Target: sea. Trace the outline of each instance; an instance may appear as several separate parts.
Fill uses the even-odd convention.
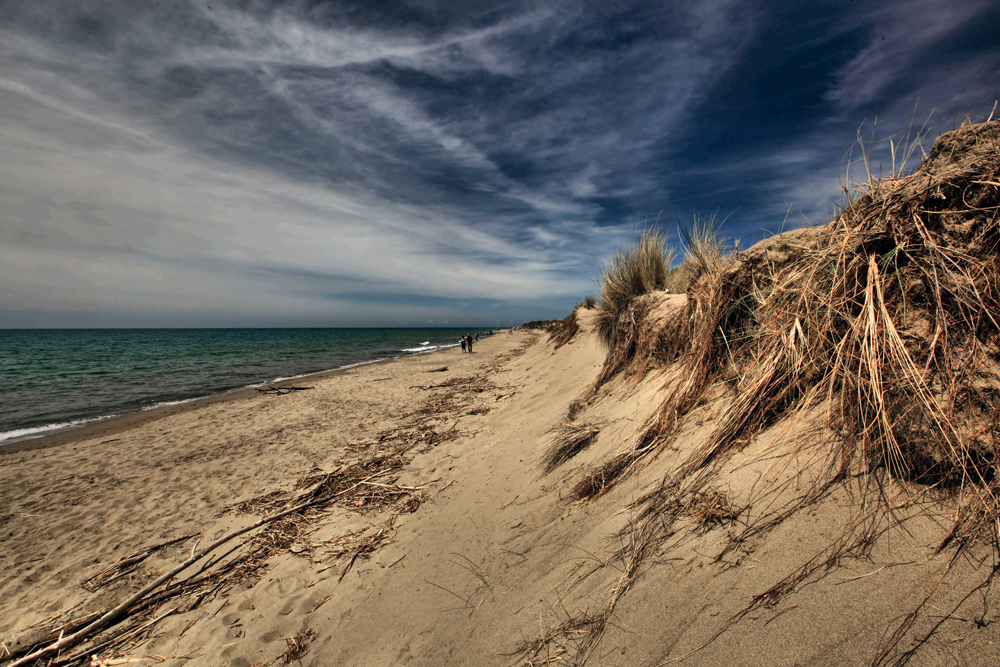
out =
[[[258,386],[323,371],[339,369],[457,346],[462,335],[488,329],[452,328],[255,328],[251,329],[158,329],[0,330],[0,446],[105,419],[174,404],[223,395],[242,388]]]

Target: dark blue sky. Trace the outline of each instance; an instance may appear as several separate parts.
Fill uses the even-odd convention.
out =
[[[890,169],[885,140],[924,126],[930,142],[969,115],[986,117],[1000,94],[1000,4],[974,1],[839,2],[289,2],[29,2],[0,2],[0,326],[305,326],[506,324],[561,315],[593,289],[600,262],[645,221],[660,219],[674,239],[677,225],[714,212],[727,219],[722,232],[743,247],[781,228],[825,220],[841,200],[843,185],[864,176],[855,144],[859,130],[878,139],[875,168]]]

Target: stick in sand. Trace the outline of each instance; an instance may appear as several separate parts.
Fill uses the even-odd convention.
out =
[[[221,538],[196,555],[192,554],[190,558],[158,578],[89,625],[74,633],[61,638],[54,643],[10,663],[7,667],[22,667],[52,653],[76,646],[112,623],[145,597],[162,585],[225,543],[237,537],[276,520],[319,504],[326,503],[358,487],[382,473],[372,475],[350,487],[328,497],[317,498],[265,518],[249,526],[231,533]]]

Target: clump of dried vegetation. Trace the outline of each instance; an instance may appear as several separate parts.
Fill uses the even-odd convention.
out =
[[[549,341],[554,343],[554,351],[558,349],[569,342],[578,333],[580,329],[576,311],[575,309],[568,317],[557,321],[549,327]]]
[[[696,278],[702,275],[717,273],[723,269],[730,254],[720,233],[721,221],[714,215],[706,218],[696,215],[690,227],[680,226],[683,255],[683,263],[669,272],[664,287],[672,293],[684,293]]]
[[[600,281],[602,298],[606,291],[620,298],[614,307],[619,311],[612,327],[609,314],[603,326],[612,330],[604,334],[599,323],[598,331],[608,350],[602,369],[591,390],[595,392],[613,378],[622,374],[639,382],[650,369],[667,365],[690,353],[692,338],[695,334],[690,308],[665,304],[663,300],[671,298],[656,290],[641,288],[642,282],[634,279],[635,291],[629,295],[622,287],[621,275],[640,274],[642,267],[656,264],[644,256],[652,253],[651,247],[660,247],[664,261],[672,260],[674,253],[665,247],[665,238],[657,233],[647,232],[654,239],[643,246],[642,242],[617,253],[603,273]],[[665,272],[658,286],[673,285],[666,290],[672,293],[697,285],[719,284],[731,258],[719,233],[719,224],[714,216],[709,218],[696,217],[691,228],[680,227],[684,256],[681,265]],[[603,495],[659,445],[656,437],[641,437],[635,446],[588,473],[575,485],[574,492],[579,499],[592,499]],[[636,265],[630,271],[621,267],[631,261]],[[643,254],[636,251],[637,247],[645,247]]]
[[[595,320],[598,336],[610,351],[616,349],[621,342],[621,338],[629,334],[628,328],[620,327],[620,320],[627,312],[634,298],[653,291],[662,290],[675,253],[667,246],[667,237],[657,228],[646,228],[636,241],[617,251],[603,268],[599,282],[599,295]]]
[[[671,331],[685,346],[662,405],[629,448],[580,481],[575,491],[581,500],[597,497],[674,439],[688,414],[722,386],[730,394],[714,431],[655,489],[636,502],[637,516],[621,534],[642,535],[643,549],[655,550],[691,519],[705,527],[735,519],[739,512],[712,488],[712,471],[769,426],[798,415],[824,422],[792,450],[793,457],[805,454],[818,470],[791,500],[732,531],[718,561],[751,536],[764,532],[828,495],[838,485],[850,484],[858,501],[856,514],[830,547],[753,600],[727,627],[752,611],[775,602],[846,556],[864,556],[901,511],[914,507],[930,493],[954,503],[953,521],[936,548],[962,550],[983,542],[995,546],[1000,518],[1000,171],[1000,121],[988,121],[941,135],[919,168],[907,176],[896,165],[887,177],[870,173],[828,225],[783,234],[728,258],[708,240],[703,262],[691,249],[714,223],[697,224],[687,238],[691,272],[681,325]],[[873,664],[909,659],[898,647],[934,591],[883,638]],[[612,355],[634,325],[619,318],[602,335]],[[599,639],[603,624],[590,629]],[[634,298],[618,312],[636,307]]]
[[[970,484],[991,489],[996,462],[1000,381],[1000,307],[1000,233],[996,219],[1000,201],[998,141],[1000,123],[970,126],[942,136],[917,173],[867,181],[864,193],[852,198],[829,226],[797,235],[794,241],[765,244],[720,262],[718,252],[709,253],[688,290],[684,315],[686,351],[680,361],[683,367],[659,411],[632,449],[641,452],[670,440],[681,418],[701,402],[710,385],[725,381],[734,388],[734,399],[714,433],[685,465],[683,477],[744,443],[779,417],[824,403],[829,409],[830,426],[839,434],[835,473],[841,477],[857,470],[883,470],[894,479],[958,488]],[[613,340],[628,333],[619,331],[603,338]],[[992,506],[992,493],[981,499]]]
[[[992,489],[996,462],[1000,387],[1000,226],[997,219],[1000,208],[1000,122],[963,128],[940,137],[921,168],[912,175],[868,180],[864,192],[850,201],[832,223],[776,265],[765,253],[744,253],[723,270],[708,275],[689,290],[688,316],[692,324],[691,352],[686,358],[686,372],[664,405],[647,438],[662,441],[713,381],[733,382],[736,398],[707,442],[689,459],[684,472],[691,472],[734,449],[781,416],[821,404],[827,407],[831,427],[838,433],[834,475],[881,470],[894,479],[958,488],[972,484],[985,492],[965,496],[984,510],[970,513],[990,522],[1000,514]],[[960,533],[971,538],[983,526],[965,522]]]
[[[278,659],[284,664],[288,665],[297,662],[301,663],[301,659],[306,653],[316,633],[310,629],[293,637],[285,638],[287,649]]]
[[[556,429],[553,435],[551,444],[543,456],[543,461],[545,472],[550,472],[572,458],[591,445],[600,433],[600,427],[590,424],[578,424],[566,423]]]
[[[567,660],[580,653],[588,647],[596,629],[603,624],[604,620],[583,614],[569,618],[540,637],[522,642],[512,655],[520,655],[523,659],[520,663],[521,667],[535,667],[552,664],[567,664]]]
[[[689,336],[689,326],[682,313],[662,308],[664,294],[681,295],[696,281],[706,276],[718,276],[731,256],[719,232],[720,225],[715,216],[704,218],[696,216],[691,227],[680,226],[683,259],[679,266],[670,268],[677,254],[668,244],[666,237],[658,230],[646,229],[638,241],[618,251],[603,269],[598,282],[600,294],[596,320],[598,334],[608,351],[602,370],[591,391],[595,392],[611,379],[623,373],[637,381],[641,380],[649,370],[673,362],[686,349]]]

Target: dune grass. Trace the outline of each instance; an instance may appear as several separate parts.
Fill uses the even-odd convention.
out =
[[[696,215],[690,228],[683,225],[679,227],[683,257],[682,263],[670,271],[665,282],[665,288],[674,293],[681,293],[686,291],[693,281],[702,276],[715,276],[723,269],[731,253],[726,250],[726,245],[720,234],[722,222],[714,215],[707,217]]]
[[[918,174],[870,180],[866,193],[849,202],[832,224],[827,242],[768,274],[738,272],[731,276],[749,307],[744,322],[726,322],[719,296],[725,285],[695,298],[717,311],[707,319],[720,334],[705,342],[712,349],[699,356],[707,368],[700,372],[718,378],[735,358],[740,378],[736,400],[707,444],[689,463],[692,470],[745,441],[775,417],[822,402],[827,406],[831,426],[842,434],[836,473],[843,476],[859,469],[883,469],[893,479],[956,487],[978,486],[993,518],[1000,515],[992,484],[998,449],[998,410],[1000,394],[1000,235],[997,223],[1000,188],[996,184],[1000,161],[995,150],[1000,131],[995,122],[990,128],[969,128],[941,139]]]
[[[545,472],[550,472],[569,460],[591,445],[600,433],[600,427],[590,424],[579,424],[565,423],[554,432],[551,444],[543,457],[543,465]]]
[[[821,415],[824,436],[799,442],[791,455],[816,461],[821,470],[779,511],[761,516],[732,537],[731,545],[767,531],[822,498],[837,484],[851,484],[859,500],[856,514],[827,549],[754,600],[745,611],[773,603],[847,555],[864,555],[893,518],[926,499],[929,492],[950,494],[955,505],[950,526],[937,548],[995,542],[1000,514],[1000,213],[1000,123],[994,122],[943,134],[916,173],[868,179],[828,226],[814,230],[810,242],[797,245],[775,264],[765,252],[748,251],[721,272],[720,280],[696,283],[688,292],[688,312],[693,324],[691,347],[678,378],[651,424],[640,436],[632,451],[647,452],[664,447],[710,386],[732,385],[733,397],[713,433],[691,453],[659,490],[646,497],[649,520],[669,524],[660,508],[673,507],[711,481],[715,466],[767,427],[791,416]],[[918,606],[887,638],[876,662],[888,660],[920,610]]]
[[[596,316],[596,326],[599,337],[609,350],[614,348],[621,334],[619,320],[635,297],[657,290],[662,290],[675,255],[668,245],[666,236],[659,229],[647,228],[642,233],[639,239],[616,251],[603,268],[598,283],[599,291]]]
[[[566,318],[553,322],[547,327],[549,334],[549,340],[555,344],[554,349],[558,349],[569,342],[576,334],[580,330],[576,309]]]
[[[635,381],[641,380],[649,369],[673,361],[686,342],[691,330],[684,317],[675,317],[667,329],[653,331],[659,324],[646,321],[650,307],[655,307],[656,299],[644,297],[647,293],[665,291],[676,294],[685,292],[694,284],[715,284],[732,257],[719,233],[721,224],[714,215],[707,218],[696,216],[691,227],[680,227],[683,260],[679,266],[670,268],[676,254],[660,231],[646,231],[638,242],[618,251],[604,268],[599,283],[601,297],[597,314],[597,331],[608,352],[602,371],[592,387],[594,392],[611,379],[626,370]],[[593,488],[605,488],[604,483]]]
[[[730,399],[711,433],[653,489],[631,505],[639,511],[620,536],[641,536],[641,553],[658,551],[692,518],[706,529],[743,517],[729,534],[716,560],[825,498],[837,487],[849,485],[856,500],[854,513],[828,547],[756,597],[725,626],[730,627],[763,606],[770,606],[847,557],[866,558],[876,540],[909,511],[920,512],[925,500],[949,498],[954,507],[936,552],[953,547],[943,579],[964,549],[981,543],[996,553],[1000,516],[1000,121],[993,121],[942,134],[915,173],[876,177],[870,169],[858,189],[845,189],[845,205],[827,226],[797,232],[729,258],[708,232],[718,229],[713,220],[700,221],[685,234],[686,275],[667,276],[686,281],[685,349],[661,406],[627,449],[583,477],[574,488],[578,499],[596,499],[674,441],[688,415],[712,392],[728,387]],[[759,487],[752,493],[766,511],[749,515],[713,490],[721,463],[765,429],[793,416],[810,425],[810,435],[791,442],[789,468],[809,460],[808,469],[795,477],[795,489]],[[918,607],[889,627],[872,663],[905,662],[909,654],[898,649],[936,587]],[[892,146],[893,156],[910,157],[915,149]],[[982,587],[988,588],[998,571],[986,568]]]
[[[731,261],[726,258],[715,218],[701,219],[683,232],[686,266],[691,275],[686,312],[691,331],[683,368],[658,413],[630,450],[645,454],[671,438],[683,416],[696,406],[709,386],[723,382],[736,387],[735,399],[711,437],[690,457],[682,472],[687,475],[746,442],[755,434],[787,413],[825,403],[831,428],[841,434],[836,475],[846,475],[860,468],[883,469],[894,479],[957,487],[973,484],[990,489],[997,460],[1000,413],[1000,327],[1000,237],[996,212],[1000,202],[998,143],[1000,131],[996,122],[943,135],[917,174],[876,178],[869,170],[859,192],[848,193],[847,203],[811,246],[796,246],[777,265],[764,253],[750,251]],[[1000,518],[1000,492],[987,491],[988,515]]]

